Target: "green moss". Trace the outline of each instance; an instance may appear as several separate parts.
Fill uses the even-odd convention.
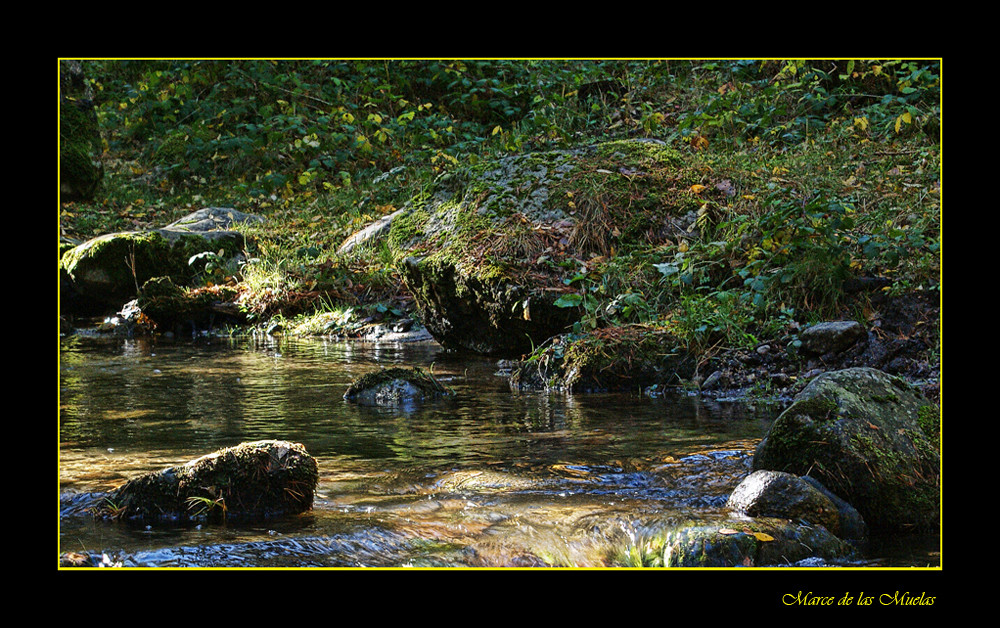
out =
[[[793,403],[786,411],[788,414],[802,414],[807,416],[814,421],[824,421],[836,418],[839,410],[838,404],[833,399],[817,396],[800,400]]]
[[[873,402],[880,403],[899,403],[899,396],[891,393],[884,395],[873,395],[871,398]]]
[[[941,419],[940,412],[937,407],[930,405],[923,405],[918,410],[918,423],[922,432],[935,443],[939,442],[940,436],[940,421]]]
[[[394,219],[390,228],[387,240],[392,249],[398,251],[406,249],[417,239],[422,236],[430,216],[425,208],[416,208]]]
[[[678,152],[659,142],[628,140],[616,140],[602,143],[597,146],[597,153],[603,159],[650,167],[677,167],[683,164],[682,158]]]

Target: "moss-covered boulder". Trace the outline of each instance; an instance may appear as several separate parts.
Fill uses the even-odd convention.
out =
[[[916,390],[901,380],[871,368],[853,368],[823,374],[811,382],[776,420],[755,452],[752,469],[781,471],[814,477],[835,494],[854,506],[862,516],[873,534],[937,528],[940,520],[940,465],[938,412]]]
[[[344,400],[366,406],[407,407],[420,402],[448,397],[454,394],[429,374],[418,368],[390,368],[369,373],[352,383],[344,394]]]
[[[116,307],[136,297],[141,286],[153,277],[169,277],[178,285],[189,285],[202,269],[190,263],[193,257],[208,251],[227,260],[241,255],[246,245],[245,236],[238,230],[238,225],[259,222],[261,218],[225,208],[205,208],[163,228],[145,231],[117,233],[96,237],[63,253],[60,266],[67,293],[60,296],[63,309],[75,313],[101,313],[109,307]]]
[[[673,335],[661,328],[650,325],[629,325],[602,328],[586,334],[568,334],[560,336],[532,353],[513,367],[509,382],[514,391],[547,390],[566,392],[588,392],[643,389],[653,386],[676,384],[694,373],[695,361]]]
[[[256,519],[301,513],[311,509],[318,478],[318,465],[301,444],[274,440],[244,443],[200,457],[183,465],[144,475],[129,481],[106,495],[97,512],[100,516],[131,521],[221,521],[227,519]]]
[[[521,154],[469,165],[439,179],[431,190],[409,201],[401,214],[394,215],[384,239],[398,259],[425,326],[443,346],[501,357],[520,357],[552,336],[566,331],[585,310],[564,297],[581,289],[570,280],[601,259],[633,246],[652,247],[675,235],[673,218],[697,208],[700,201],[692,196],[680,156],[656,141],[633,140],[602,143],[580,149]]]

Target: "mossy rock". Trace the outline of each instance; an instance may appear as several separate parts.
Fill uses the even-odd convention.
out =
[[[773,470],[814,477],[832,492],[855,507],[874,534],[937,528],[940,520],[940,455],[936,433],[940,427],[928,421],[930,404],[914,389],[901,380],[871,368],[853,368],[824,374],[812,381],[776,420],[755,451],[753,470]]]
[[[222,285],[193,289],[185,289],[175,284],[170,277],[155,277],[144,283],[140,290],[137,300],[137,305],[143,315],[153,322],[159,331],[171,331],[180,326],[189,324],[197,327],[229,321],[235,323],[245,322],[245,316],[234,303],[240,292],[234,287]]]
[[[449,397],[454,394],[430,375],[418,368],[392,368],[371,372],[351,384],[343,396],[345,400],[365,406],[406,407],[419,402]]]
[[[221,251],[224,258],[231,258],[241,254],[247,244],[241,232],[229,229],[235,222],[207,218],[196,212],[191,220],[181,220],[161,229],[110,234],[97,237],[75,247],[62,255],[60,266],[64,282],[72,294],[62,296],[64,308],[75,308],[83,313],[97,313],[109,307],[116,307],[136,297],[140,287],[153,277],[170,277],[177,285],[190,285],[200,270],[188,264],[191,258],[200,253]],[[225,212],[233,213],[233,210],[210,208]],[[234,220],[247,215],[236,213]]]
[[[301,444],[274,440],[244,443],[209,454],[182,465],[138,477],[110,492],[98,510],[98,514],[106,517],[131,521],[220,521],[228,519],[258,519],[301,513],[311,509],[318,478],[318,465]]]
[[[680,156],[656,141],[631,140],[604,143],[579,149],[522,154],[471,164],[438,180],[432,189],[410,200],[383,236],[401,266],[407,286],[413,294],[424,325],[443,346],[499,357],[520,357],[580,319],[581,308],[556,306],[559,297],[573,290],[567,284],[586,262],[632,247],[656,247],[674,233],[672,219],[699,207],[689,190],[696,174],[685,170]]]
[[[628,325],[598,329],[586,334],[568,334],[560,336],[534,352],[515,366],[511,373],[510,384],[513,390],[553,390],[567,392],[589,392],[645,389],[651,386],[675,384],[690,377],[694,373],[695,362],[674,336],[665,330],[651,325]]]
[[[419,304],[421,320],[428,331],[445,348],[471,351],[479,354],[502,357],[520,356],[530,352],[534,344],[562,332],[578,318],[577,312],[554,306],[558,294],[536,290],[531,286],[507,277],[502,268],[436,256],[421,258],[408,258],[404,263],[404,274],[408,286]]]

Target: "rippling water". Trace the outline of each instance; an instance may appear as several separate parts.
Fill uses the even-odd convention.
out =
[[[683,395],[653,399],[636,394],[572,395],[511,394],[492,360],[448,353],[434,343],[386,344],[293,339],[112,340],[74,336],[61,341],[59,486],[64,507],[77,496],[108,490],[130,478],[245,441],[274,438],[300,442],[319,462],[320,482],[313,510],[305,515],[253,525],[131,527],[78,516],[60,520],[60,551],[87,553],[114,565],[168,567],[305,567],[606,566],[615,547],[634,543],[650,520],[715,510],[749,469],[750,453],[776,411],[709,402]],[[360,407],[341,399],[349,383],[371,370],[398,365],[423,367],[456,392],[456,398],[407,411]],[[928,561],[925,549],[908,547],[903,563]]]

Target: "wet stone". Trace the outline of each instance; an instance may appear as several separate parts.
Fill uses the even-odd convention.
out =
[[[836,353],[848,348],[860,340],[865,334],[864,328],[855,321],[835,321],[819,323],[804,330],[800,333],[800,339],[802,343],[802,348],[805,352],[817,355]]]

